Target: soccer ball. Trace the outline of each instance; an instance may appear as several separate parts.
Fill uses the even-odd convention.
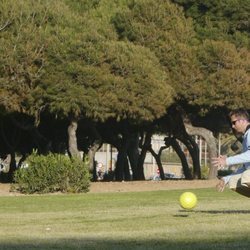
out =
[[[181,207],[185,209],[191,209],[195,207],[197,203],[197,198],[195,194],[191,192],[184,192],[180,197],[180,199],[179,199]]]

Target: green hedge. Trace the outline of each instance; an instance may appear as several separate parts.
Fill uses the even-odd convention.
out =
[[[14,179],[14,183],[12,188],[23,193],[37,193],[64,192],[74,192],[72,193],[89,192],[90,178],[87,166],[87,163],[75,158],[71,159],[67,156],[58,154],[38,155],[35,151],[27,158],[26,162],[28,167],[19,169],[15,172]]]

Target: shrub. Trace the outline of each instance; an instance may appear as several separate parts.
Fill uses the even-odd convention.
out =
[[[67,156],[58,154],[39,155],[34,151],[27,159],[27,163],[28,167],[18,169],[15,173],[14,178],[14,182],[12,188],[23,193],[45,193],[61,191],[62,192],[72,192],[76,193],[83,192],[87,192],[90,184],[90,178],[86,162],[76,158],[71,159]]]
[[[207,166],[201,166],[201,179],[207,179],[209,174],[209,167]]]

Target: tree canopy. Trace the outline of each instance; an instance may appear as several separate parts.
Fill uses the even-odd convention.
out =
[[[105,120],[111,117],[118,119],[140,119],[151,120],[162,115],[171,102],[173,93],[169,85],[167,76],[161,68],[157,58],[150,50],[142,46],[116,40],[116,36],[107,36],[113,28],[106,16],[98,18],[103,21],[99,29],[93,30],[101,24],[95,21],[95,16],[100,10],[94,9],[93,13],[75,13],[64,3],[60,1],[45,1],[45,4],[41,2],[37,5],[33,5],[34,1],[17,1],[15,7],[6,1],[2,4],[6,8],[5,13],[12,12],[12,16],[2,17],[4,22],[11,22],[11,25],[5,27],[2,31],[2,51],[1,72],[2,94],[4,100],[14,97],[14,102],[2,102],[7,108],[32,114],[46,106],[51,112],[60,113],[65,115],[84,116],[99,120]]]
[[[249,24],[250,16],[250,1],[248,0],[191,0],[172,0],[172,2],[176,3],[184,8],[185,13],[187,17],[191,17],[194,21],[196,30],[198,35],[201,40],[205,39],[222,40],[227,40],[234,43],[238,47],[249,47],[249,34],[250,22]]]
[[[238,106],[244,106],[248,107],[249,99],[248,90],[250,85],[248,72],[249,64],[249,51],[245,48],[237,49],[236,46],[228,41],[216,41],[213,39],[202,40],[198,43],[199,34],[194,32],[194,27],[190,19],[186,19],[182,10],[166,1],[148,1],[135,1],[130,6],[129,10],[117,14],[114,20],[120,39],[127,39],[135,43],[148,47],[155,52],[166,72],[171,77],[171,83],[177,94],[177,100],[181,99],[186,103],[193,105],[197,104],[202,108],[215,108],[225,106],[229,108],[234,108]],[[237,86],[237,94],[233,86]],[[244,98],[241,94],[245,91]]]
[[[0,116],[20,116],[44,133],[47,121],[40,121],[46,117],[57,119],[68,125],[68,121],[87,121],[97,129],[104,128],[105,134],[98,131],[106,141],[113,141],[124,152],[123,159],[129,158],[128,147],[136,149],[138,132],[145,132],[145,123],[157,131],[160,119],[174,115],[181,109],[170,112],[171,107],[180,106],[197,117],[202,112],[210,112],[238,107],[250,108],[249,57],[249,0],[221,1],[165,0],[122,0],[118,1],[108,0],[43,0],[0,0]],[[165,124],[169,133],[183,126],[170,125]],[[88,129],[85,133],[88,138],[92,135]],[[70,135],[76,136],[76,131]]]
[[[229,109],[234,109],[238,107],[244,107],[250,110],[250,81],[248,69],[250,65],[249,56],[249,51],[245,48],[237,49],[234,44],[224,41],[205,40],[203,44],[199,48],[198,56],[203,76],[203,80],[201,85],[197,87],[196,91],[197,95],[194,102],[200,106],[217,107],[226,107]]]

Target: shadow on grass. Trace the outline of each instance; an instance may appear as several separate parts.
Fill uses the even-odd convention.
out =
[[[175,242],[170,239],[145,240],[141,240],[131,239],[132,240],[106,239],[91,238],[75,239],[70,238],[68,239],[57,239],[41,240],[41,239],[23,243],[24,242],[10,243],[0,243],[0,249],[14,249],[12,250],[20,249],[24,250],[29,249],[41,249],[45,250],[52,249],[60,249],[66,250],[70,249],[105,250],[126,250],[130,249],[141,250],[147,250],[151,249],[158,250],[168,249],[175,250],[179,249],[186,250],[191,250],[195,249],[206,250],[214,249],[223,250],[238,249],[245,250],[249,249],[250,239],[246,238],[240,239],[236,237],[235,239],[214,240],[214,241],[205,240],[199,241]]]
[[[192,211],[187,211],[185,212],[200,213],[215,214],[250,214],[250,210],[190,210]]]
[[[178,214],[173,215],[173,217],[178,217],[183,218],[187,217],[191,214],[197,213],[212,214],[250,214],[250,210],[179,210],[180,213]]]

